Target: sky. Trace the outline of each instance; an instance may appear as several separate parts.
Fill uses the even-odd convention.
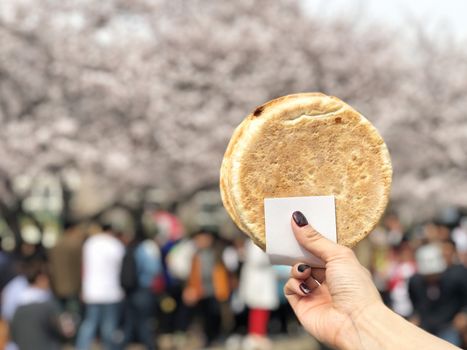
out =
[[[341,16],[356,13],[363,13],[365,20],[382,22],[398,28],[402,28],[415,20],[418,24],[422,26],[432,35],[445,31],[451,31],[456,39],[461,40],[467,40],[467,1],[463,0],[388,0],[384,1],[370,0],[304,0],[306,8],[313,14],[318,14],[325,17]]]

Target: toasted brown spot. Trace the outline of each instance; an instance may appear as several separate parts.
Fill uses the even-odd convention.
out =
[[[264,109],[264,106],[261,106],[257,108],[256,109],[253,113],[254,116],[256,117],[260,116]]]
[[[335,117],[335,123],[338,124],[342,123],[342,118],[341,117],[337,117],[336,119]]]

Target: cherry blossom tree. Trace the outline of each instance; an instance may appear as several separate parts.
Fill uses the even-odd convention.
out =
[[[34,179],[43,174],[53,174],[62,183],[64,208],[73,216],[74,178],[91,178],[96,196],[111,204],[123,201],[131,192],[143,193],[150,188],[162,189],[177,199],[203,186],[216,183],[222,156],[234,127],[256,106],[274,97],[301,91],[320,91],[337,96],[353,105],[376,124],[386,139],[392,154],[395,170],[393,198],[396,205],[414,217],[424,203],[427,215],[446,200],[463,206],[466,202],[459,194],[464,182],[462,175],[464,160],[465,127],[462,72],[466,69],[463,52],[434,45],[430,40],[420,41],[416,57],[412,57],[393,29],[365,24],[355,18],[321,19],[306,13],[299,4],[287,1],[243,0],[232,2],[165,0],[57,1],[3,0],[0,4],[0,209],[12,229],[31,186],[17,186],[25,178]],[[86,213],[93,216],[102,209],[98,206]]]

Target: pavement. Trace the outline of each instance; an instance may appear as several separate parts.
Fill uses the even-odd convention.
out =
[[[210,350],[260,350],[264,349],[271,350],[319,350],[319,345],[315,339],[305,333],[300,333],[292,336],[282,335],[270,337],[266,342],[262,341],[258,342],[246,338],[239,335],[232,335],[229,337],[221,344],[207,348],[203,348],[199,341],[199,337],[181,336],[177,338],[177,336],[171,336],[168,338],[160,337],[159,342],[160,350],[197,350],[201,349]],[[138,350],[143,348],[131,348],[131,350]]]
[[[267,346],[265,347],[259,346],[245,341],[245,337],[237,336],[232,336],[228,338],[224,344],[207,348],[203,348],[200,344],[198,338],[182,336],[162,336],[159,340],[160,350],[231,350],[260,350],[264,349],[271,350],[319,350],[319,345],[312,337],[306,334],[298,334],[300,335],[288,336],[283,335],[270,338],[269,344],[262,344]],[[145,350],[145,347],[137,344],[133,344],[127,347],[127,350]],[[99,350],[103,349],[97,342],[92,346],[92,350]],[[66,346],[63,350],[74,350],[74,347],[70,346]]]

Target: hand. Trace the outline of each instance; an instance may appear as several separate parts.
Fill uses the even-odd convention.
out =
[[[190,287],[186,287],[183,292],[182,297],[184,303],[188,306],[192,306],[196,305],[199,300],[199,298],[198,294],[194,288]]]
[[[381,299],[377,290],[372,281],[370,273],[359,263],[351,249],[337,244],[325,238],[310,226],[302,213],[296,211],[293,215],[292,226],[293,231],[299,243],[310,252],[325,262],[325,268],[311,268],[305,264],[298,264],[293,267],[290,278],[284,289],[285,294],[295,313],[305,329],[318,339],[334,347],[343,348],[349,336],[358,340],[359,335],[355,325],[359,316],[366,310],[375,306],[382,305]]]
[[[453,323],[454,328],[461,333],[464,333],[467,329],[467,314],[463,312],[459,312],[454,318]]]
[[[417,315],[415,315],[411,317],[407,320],[413,324],[417,326],[420,326],[421,322],[420,317]]]

